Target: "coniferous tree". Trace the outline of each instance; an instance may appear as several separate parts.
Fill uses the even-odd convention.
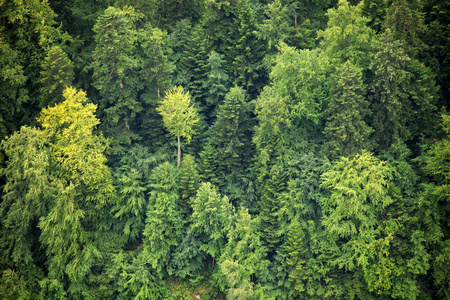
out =
[[[199,169],[200,179],[204,182],[210,182],[213,184],[218,184],[218,173],[219,175],[217,161],[216,155],[217,157],[217,151],[209,140],[204,146],[202,152],[199,153],[200,159],[199,165]]]
[[[171,87],[171,82],[174,66],[169,60],[171,54],[171,50],[168,45],[168,38],[167,34],[158,28],[152,27],[146,24],[143,30],[139,30],[139,39],[138,56],[140,60],[139,71],[140,76],[139,80],[143,82],[143,88],[139,93],[132,96],[140,100],[143,108],[137,117],[139,133],[148,146],[155,150],[163,145],[167,140],[162,119],[156,110],[163,96],[163,92]]]
[[[180,201],[178,185],[179,181],[179,170],[174,166],[166,162],[153,170],[150,180],[149,189],[150,191],[144,233],[143,231],[144,241],[143,258],[147,262],[161,279],[164,274],[172,254],[175,248],[181,240],[184,224],[183,217],[183,213],[180,207]]]
[[[201,110],[205,112],[204,113],[207,120],[211,123],[216,116],[218,108],[223,102],[227,93],[228,89],[228,75],[223,71],[222,66],[224,62],[224,56],[212,51],[209,56],[207,65],[209,70],[208,78],[204,81],[203,85],[207,92],[206,91],[207,96],[205,100],[205,107]]]
[[[112,184],[112,176],[106,164],[106,158],[103,154],[108,145],[107,140],[100,136],[94,136],[93,129],[100,121],[94,116],[96,105],[88,104],[85,93],[79,92],[72,88],[66,88],[63,94],[65,101],[55,106],[42,111],[39,121],[44,129],[43,132],[52,150],[51,155],[58,164],[56,171],[62,180],[58,185],[58,191],[49,207],[49,213],[39,219],[39,227],[41,231],[40,242],[45,245],[48,259],[49,278],[68,283],[70,295],[79,295],[87,288],[86,283],[89,272],[102,255],[100,249],[107,248],[107,239],[114,241],[110,234],[105,236],[103,230],[107,230],[109,205],[115,196],[115,190]],[[95,219],[98,227],[91,227]]]
[[[369,54],[371,49],[371,42],[374,32],[371,28],[366,25],[369,21],[369,18],[363,16],[362,10],[363,1],[355,6],[351,5],[347,0],[340,0],[337,8],[329,9],[327,15],[329,19],[326,29],[317,32],[318,37],[323,38],[321,42],[321,46],[330,58],[337,63],[343,63],[348,60],[359,68],[366,69],[370,62],[370,58]]]
[[[139,78],[139,61],[136,48],[138,36],[135,24],[142,16],[129,6],[121,9],[109,7],[99,18],[93,29],[95,33],[96,48],[92,54],[93,58],[92,67],[94,72],[93,85],[100,93],[99,107],[104,130],[120,144],[126,143],[131,144],[132,139],[138,139],[134,128],[136,115],[142,110],[142,104],[136,96],[143,86],[143,82]]]
[[[337,69],[333,78],[333,82],[331,90],[331,98],[327,110],[329,117],[324,130],[327,140],[326,145],[330,148],[330,153],[334,156],[346,156],[360,152],[362,149],[371,150],[372,146],[369,139],[373,129],[368,126],[365,121],[366,116],[369,115],[369,102],[365,99],[366,89],[362,82],[362,75],[360,70],[348,61],[342,65],[342,67]]]
[[[181,201],[181,205],[185,216],[187,217],[191,214],[192,210],[191,205],[193,196],[197,193],[197,191],[199,184],[199,176],[197,170],[197,165],[193,157],[188,154],[183,159],[180,169],[180,179],[179,186]]]
[[[227,298],[232,299],[253,299],[255,294],[255,283],[252,278],[264,272],[268,265],[268,261],[266,260],[267,250],[260,238],[259,229],[258,218],[252,218],[246,209],[242,208],[236,216],[236,220],[228,233],[228,242],[225,247],[219,261],[219,271],[216,275],[218,282],[222,289],[227,289]],[[256,286],[257,290],[261,287]]]
[[[447,159],[449,154],[450,144],[450,117],[447,115],[442,115],[442,127],[446,135],[443,139],[437,140],[433,143],[428,145],[424,144],[422,154],[418,159],[425,174],[433,180],[428,183],[424,183],[420,198],[421,204],[420,210],[421,222],[425,232],[428,246],[432,254],[432,259],[431,263],[433,276],[433,282],[437,291],[437,296],[446,299],[450,296],[450,282],[447,280],[450,273],[450,267],[448,257],[450,246],[448,239],[449,234],[450,196],[450,166]]]
[[[62,98],[63,91],[67,86],[71,86],[74,79],[74,68],[72,63],[65,52],[58,46],[53,46],[49,51],[45,59],[42,64],[41,79],[42,84],[41,93],[41,100],[40,107],[44,108],[63,101],[63,96]]]
[[[389,180],[393,168],[380,161],[368,152],[364,151],[350,158],[343,157],[333,165],[332,169],[323,174],[323,181],[322,186],[330,191],[330,196],[321,199],[323,210],[322,224],[330,240],[335,246],[334,255],[328,259],[327,263],[333,268],[344,269],[353,273],[365,287],[364,293],[372,292],[381,295],[406,299],[415,299],[419,293],[417,282],[418,275],[427,273],[429,256],[424,247],[424,233],[416,228],[409,229],[408,223],[412,221],[406,207],[400,204],[405,200],[400,196],[396,194],[396,185]],[[403,230],[411,229],[411,234],[407,237],[403,236]],[[403,207],[403,212],[398,211]]]
[[[372,127],[375,129],[374,136],[380,147],[387,147],[397,141],[405,141],[409,139],[411,134],[407,126],[408,118],[412,113],[410,100],[408,96],[408,84],[412,75],[407,69],[407,64],[411,59],[405,52],[404,46],[398,41],[394,39],[390,31],[388,29],[386,33],[380,36],[380,40],[374,47],[377,51],[371,64],[370,68],[374,74],[371,85],[374,118]]]
[[[213,258],[213,265],[215,259],[219,258],[227,241],[226,234],[230,229],[231,224],[234,211],[233,207],[226,196],[221,196],[217,191],[215,187],[208,182],[206,183],[203,182],[200,186],[196,195],[192,202],[192,208],[193,212],[190,221],[191,224],[189,232],[198,238],[203,243],[199,248]]]
[[[219,107],[217,119],[212,129],[212,142],[216,147],[217,154],[216,157],[219,170],[223,173],[225,178],[232,177],[239,177],[245,169],[246,163],[248,160],[251,145],[247,137],[250,135],[249,120],[250,105],[246,100],[246,93],[242,88],[237,86],[230,89],[226,96],[223,104]]]

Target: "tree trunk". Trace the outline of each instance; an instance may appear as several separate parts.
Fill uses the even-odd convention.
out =
[[[178,168],[180,167],[181,161],[181,152],[180,139],[180,135],[178,135],[177,139],[178,137]]]

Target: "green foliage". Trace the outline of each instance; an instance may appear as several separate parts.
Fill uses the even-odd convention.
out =
[[[432,263],[433,269],[434,284],[437,285],[438,295],[444,298],[449,298],[450,285],[446,277],[449,273],[450,267],[447,260],[449,247],[447,240],[449,233],[450,197],[450,166],[448,160],[450,145],[450,117],[444,113],[442,116],[442,127],[446,135],[443,139],[435,142],[429,145],[424,145],[422,156],[418,158],[425,174],[431,178],[432,182],[424,185],[421,197],[421,215],[426,234],[426,238],[433,253],[433,259]]]
[[[389,180],[392,169],[369,153],[365,151],[351,158],[343,157],[333,165],[332,169],[324,173],[322,186],[330,190],[330,196],[321,199],[323,210],[322,223],[328,238],[336,247],[334,256],[328,259],[328,264],[333,267],[353,272],[360,280],[366,284],[369,291],[405,299],[412,299],[417,297],[418,293],[417,282],[417,275],[425,274],[429,267],[428,261],[430,257],[424,247],[424,233],[408,223],[414,220],[408,215],[407,208],[400,204],[403,200],[395,192],[395,185]],[[410,231],[409,239],[405,237],[404,230]],[[403,206],[404,212],[399,211]]]
[[[329,18],[327,29],[317,32],[318,37],[323,39],[321,42],[321,46],[330,58],[331,58],[337,63],[343,63],[348,60],[357,66],[364,69],[368,67],[370,61],[369,56],[372,38],[375,32],[365,24],[369,22],[368,18],[363,16],[361,11],[364,1],[355,6],[351,5],[347,0],[339,0],[337,9],[329,9],[327,14]]]
[[[224,63],[224,56],[212,51],[209,55],[207,64],[209,71],[208,78],[204,81],[203,86],[206,90],[207,96],[205,100],[205,105],[206,107],[202,109],[205,113],[207,118],[211,122],[216,115],[219,105],[223,103],[228,90],[228,75],[223,71],[222,66]]]
[[[188,154],[183,159],[180,169],[180,178],[179,187],[181,199],[181,205],[183,209],[185,216],[189,216],[191,212],[191,200],[193,196],[197,193],[199,182],[199,176],[197,172],[197,165],[193,157]]]
[[[101,115],[108,129],[115,133],[109,133],[117,139],[119,143],[130,143],[132,139],[138,138],[130,130],[137,113],[141,111],[142,105],[136,97],[138,91],[142,89],[143,81],[139,80],[138,71],[140,62],[136,54],[136,45],[138,38],[138,34],[134,23],[142,17],[139,13],[135,12],[133,8],[127,7],[120,9],[109,7],[98,19],[93,29],[95,35],[96,47],[92,55],[93,59],[92,66],[94,72],[93,81],[93,86],[101,93],[101,98],[99,102]]]
[[[129,241],[132,241],[138,238],[143,230],[144,226],[145,214],[147,206],[146,189],[141,180],[141,174],[135,169],[124,166],[120,176],[119,173],[116,182],[116,186],[118,194],[118,198],[112,211],[114,213],[114,217],[123,222],[123,232]]]
[[[191,225],[190,229],[190,233],[197,237],[203,243],[200,249],[214,258],[218,258],[221,254],[226,243],[226,235],[230,228],[234,210],[227,196],[221,197],[214,186],[213,186],[208,182],[206,183],[202,182],[195,197],[192,202],[192,208],[193,212],[190,221]]]
[[[42,110],[39,121],[44,129],[44,134],[48,140],[49,144],[52,148],[53,155],[55,159],[61,166],[62,174],[66,180],[70,181],[77,186],[83,186],[83,190],[80,190],[85,198],[85,201],[94,201],[97,205],[102,206],[113,196],[112,179],[109,169],[106,165],[106,158],[104,153],[108,146],[108,141],[101,136],[97,136],[93,134],[94,127],[101,123],[95,116],[96,105],[87,102],[86,94],[69,87],[65,89],[63,94],[65,101],[53,107],[47,108]]]
[[[41,99],[40,107],[44,108],[63,101],[63,91],[67,86],[71,86],[74,79],[74,68],[72,63],[65,52],[58,46],[53,46],[49,51],[42,64],[42,69],[41,74],[42,78]]]
[[[220,273],[216,274],[220,285],[222,289],[226,288],[227,298],[232,299],[252,299],[254,292],[254,284],[251,277],[256,276],[265,271],[269,263],[266,259],[267,249],[262,243],[258,229],[260,227],[259,218],[252,218],[246,209],[242,208],[237,215],[235,223],[232,226],[227,236],[228,241],[220,258],[219,263],[219,267]]]
[[[35,254],[32,250],[37,238],[34,234],[36,219],[46,214],[52,198],[56,192],[58,181],[54,176],[50,175],[53,165],[50,156],[50,151],[45,145],[46,139],[42,132],[34,128],[22,127],[21,130],[2,142],[2,149],[8,158],[7,166],[1,170],[1,174],[5,181],[0,208],[1,218],[1,259],[2,265],[11,267],[16,266],[23,266],[33,263]]]
[[[330,153],[334,156],[349,155],[357,153],[362,149],[371,150],[372,146],[369,139],[373,129],[368,126],[365,121],[370,112],[368,108],[369,104],[365,97],[366,89],[362,82],[362,72],[348,61],[342,65],[342,67],[337,69],[333,79],[331,91],[331,98],[327,110],[329,117],[324,132],[328,140],[326,144],[330,148]]]
[[[274,47],[281,42],[285,43],[290,46],[296,47],[301,49],[313,47],[314,42],[312,38],[312,31],[310,28],[310,20],[308,16],[311,10],[314,10],[315,3],[308,3],[308,5],[300,5],[294,1],[285,1],[277,0],[267,4],[266,12],[267,17],[259,27],[258,29],[257,36],[268,43],[268,49],[276,48]]]
[[[183,213],[179,205],[179,191],[178,187],[179,179],[179,170],[174,166],[166,162],[153,169],[150,179],[149,190],[149,203],[147,209],[147,215],[145,223],[145,228],[143,232],[144,239],[144,245],[143,256],[146,262],[155,270],[157,275],[161,277],[166,267],[170,260],[170,257],[175,248],[181,240],[183,232]]]
[[[219,170],[224,173],[228,177],[239,177],[245,169],[246,163],[249,159],[249,155],[252,152],[250,142],[247,137],[250,135],[249,121],[250,105],[246,100],[246,92],[241,88],[236,86],[230,89],[230,91],[226,94],[224,102],[219,108],[216,121],[212,129],[212,142],[215,146],[217,152],[216,161]]]
[[[157,110],[162,117],[165,126],[171,134],[177,136],[178,142],[178,167],[180,167],[181,161],[180,137],[186,138],[186,143],[189,143],[195,133],[195,126],[199,120],[197,112],[191,104],[191,98],[188,92],[184,93],[183,87],[179,86],[166,91],[166,95]]]
[[[425,32],[426,28],[424,22],[424,14],[422,10],[423,1],[417,0],[394,0],[390,5],[386,12],[386,18],[384,23],[384,27],[389,28],[396,39],[402,41],[406,46],[409,55],[414,55],[416,51],[423,47],[423,43],[421,39],[422,34]]]
[[[380,40],[374,42],[375,55],[370,67],[373,73],[373,78],[371,85],[374,119],[373,128],[375,129],[374,137],[381,147],[388,147],[397,141],[406,141],[412,137],[417,137],[423,134],[432,134],[436,129],[435,122],[432,121],[436,112],[435,101],[437,92],[432,71],[417,60],[413,60],[407,55],[404,44],[394,38],[389,29],[383,34],[379,36]]]
[[[41,64],[47,54],[47,50],[56,43],[67,40],[67,38],[57,26],[55,20],[56,16],[49,5],[48,1],[32,0],[26,2],[13,0],[1,3],[2,11],[0,18],[0,117],[0,136],[2,140],[7,134],[11,134],[23,125],[36,125],[35,119],[39,111],[39,92],[41,81],[40,73],[41,69]]]
[[[5,300],[24,299],[31,299],[30,294],[26,287],[26,283],[22,276],[13,270],[8,269],[3,272],[0,278],[0,297]]]

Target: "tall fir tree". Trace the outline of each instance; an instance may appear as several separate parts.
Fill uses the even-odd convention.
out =
[[[336,70],[333,80],[331,91],[331,98],[327,108],[328,120],[324,129],[324,133],[327,138],[326,144],[333,156],[348,156],[360,152],[362,149],[371,150],[370,135],[373,129],[368,126],[365,121],[366,117],[370,114],[369,107],[369,103],[366,99],[366,88],[363,84],[362,79],[362,72],[348,61]]]
[[[135,123],[136,114],[142,110],[142,103],[135,97],[143,87],[143,82],[139,78],[139,60],[136,52],[138,36],[135,23],[142,16],[130,7],[125,7],[121,9],[109,7],[98,19],[94,27],[96,47],[92,55],[93,59],[92,66],[94,72],[93,79],[93,86],[100,92],[99,107],[103,130],[109,136],[113,137],[115,142],[114,149],[120,152],[120,145],[131,144],[133,139],[140,139],[136,134]]]

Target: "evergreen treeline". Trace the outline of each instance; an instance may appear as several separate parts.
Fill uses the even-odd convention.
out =
[[[292,0],[0,0],[0,185],[0,299],[450,299],[450,108],[450,2],[433,0],[298,1]]]

